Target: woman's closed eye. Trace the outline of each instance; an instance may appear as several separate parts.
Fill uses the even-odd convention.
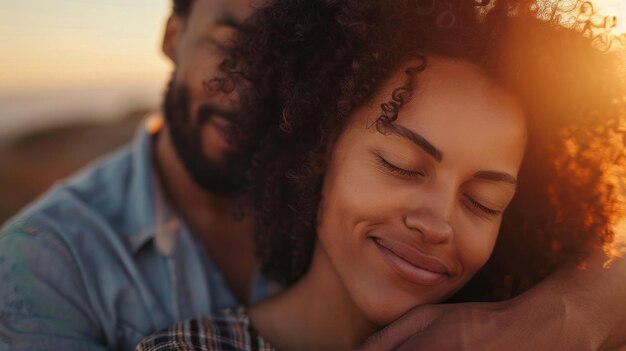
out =
[[[408,170],[404,168],[396,166],[379,155],[376,155],[377,160],[378,164],[390,172],[404,177],[415,178],[419,178],[424,177],[424,173],[422,171]]]
[[[465,198],[467,206],[468,206],[473,210],[478,210],[490,216],[496,216],[501,215],[502,211],[490,208],[482,204],[467,194],[463,194],[464,199]]]

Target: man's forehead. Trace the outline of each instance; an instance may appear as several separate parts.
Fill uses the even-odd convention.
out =
[[[190,15],[190,21],[192,22],[208,24],[223,20],[227,18],[236,22],[241,22],[251,15],[254,5],[259,3],[261,1],[255,0],[194,0]]]

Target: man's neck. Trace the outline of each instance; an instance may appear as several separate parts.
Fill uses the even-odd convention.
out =
[[[250,308],[250,316],[253,325],[268,342],[277,349],[284,350],[347,350],[356,348],[370,335],[379,328],[373,323],[369,322],[354,303],[348,292],[325,254],[318,244],[316,248],[310,269],[297,283],[278,296],[267,300]]]
[[[202,244],[211,259],[217,266],[230,288],[241,303],[248,303],[254,277],[258,269],[258,262],[254,254],[253,232],[255,227],[254,217],[250,214],[241,219],[239,199],[219,197],[204,190],[193,181],[176,153],[168,131],[166,127],[161,130],[154,146],[154,161],[161,185],[170,205],[184,221],[193,234]]]

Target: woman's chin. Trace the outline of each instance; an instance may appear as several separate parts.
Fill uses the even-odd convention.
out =
[[[415,307],[438,302],[431,299],[414,297],[409,300],[400,298],[389,297],[382,299],[372,299],[371,303],[364,303],[361,309],[367,320],[374,324],[380,328],[384,327],[396,320]]]

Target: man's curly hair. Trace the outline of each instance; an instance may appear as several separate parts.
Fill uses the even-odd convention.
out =
[[[429,57],[435,55],[468,61],[478,66],[494,81],[518,99],[526,114],[529,131],[529,141],[520,173],[517,193],[504,215],[497,244],[491,259],[459,295],[458,299],[487,300],[503,299],[524,291],[567,261],[582,260],[592,247],[610,241],[619,206],[619,190],[608,181],[605,171],[613,160],[622,159],[623,147],[611,141],[618,131],[623,133],[626,108],[624,76],[615,53],[598,51],[576,27],[567,28],[551,20],[537,19],[538,6],[531,1],[443,0],[275,0],[262,7],[241,27],[239,36],[222,65],[224,77],[214,79],[212,86],[230,91],[234,85],[241,89],[241,129],[255,152],[248,174],[250,196],[258,218],[257,245],[265,273],[278,280],[291,285],[308,270],[315,241],[318,205],[320,201],[327,145],[342,131],[355,108],[366,102],[393,71],[410,59],[420,58],[424,64],[407,71],[406,85],[397,88],[382,107],[374,128],[384,134],[402,115],[402,107],[420,82],[420,72],[428,65]]]

